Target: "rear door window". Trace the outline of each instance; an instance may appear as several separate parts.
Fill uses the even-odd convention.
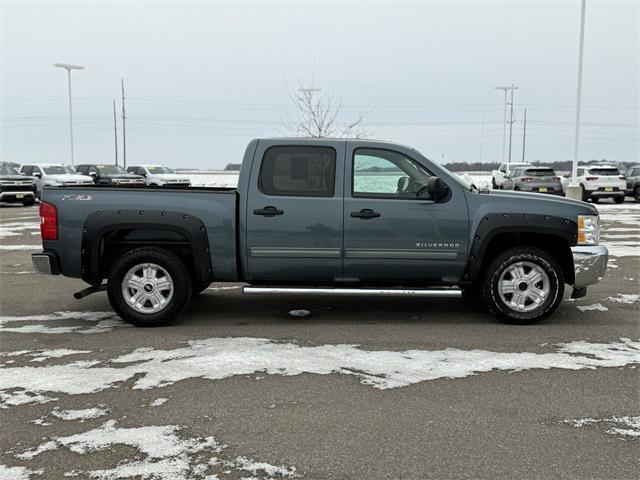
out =
[[[594,175],[603,176],[619,176],[620,174],[619,170],[616,168],[592,168],[594,169],[590,169],[590,173]]]
[[[262,192],[268,195],[281,196],[330,197],[334,195],[336,166],[336,152],[332,147],[300,146],[276,146],[268,149],[265,153],[262,161],[259,179],[259,187]]]

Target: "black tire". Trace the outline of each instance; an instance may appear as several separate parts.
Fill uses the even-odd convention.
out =
[[[492,178],[492,189],[498,189],[498,185],[496,183],[494,178]]]
[[[614,202],[617,204],[621,204],[625,201],[625,197],[624,196],[620,196],[618,197],[614,197]]]
[[[640,203],[640,187],[636,187],[635,191],[634,192],[634,199],[636,203]]]
[[[552,314],[563,299],[564,291],[564,278],[562,270],[556,259],[546,252],[537,248],[524,246],[511,248],[497,255],[491,262],[482,281],[482,293],[484,301],[491,313],[504,323],[524,325],[540,322]],[[545,299],[537,306],[528,311],[518,311],[508,306],[499,293],[498,286],[501,276],[505,270],[519,262],[526,262],[540,268],[547,276],[549,292]]]
[[[582,189],[582,201],[586,202],[589,200],[590,196],[583,185],[581,185]]]
[[[600,198],[598,197],[592,197],[591,199],[592,203],[599,203]]]
[[[35,205],[35,198],[30,198],[32,199],[26,199],[22,201],[23,206],[31,206]]]
[[[191,276],[185,264],[177,255],[166,249],[154,247],[142,247],[127,252],[117,259],[109,273],[107,289],[110,304],[117,314],[124,320],[137,326],[146,327],[155,327],[169,324],[183,311],[191,297],[192,291],[192,283]],[[165,307],[155,313],[142,313],[132,308],[124,298],[122,290],[122,283],[126,274],[134,267],[146,263],[152,263],[158,265],[169,274],[173,283],[173,295]]]

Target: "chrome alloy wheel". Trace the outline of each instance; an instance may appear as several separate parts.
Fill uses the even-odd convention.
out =
[[[506,267],[501,274],[498,283],[498,292],[503,303],[510,309],[519,312],[529,312],[537,308],[544,303],[550,293],[550,281],[546,272],[538,265],[532,262],[526,261],[520,261],[512,264]]]
[[[127,304],[137,312],[145,314],[151,314],[156,313],[164,309],[170,302],[174,293],[174,283],[169,273],[162,267],[153,263],[144,263],[135,266],[128,271],[125,275],[122,282],[122,294]]]

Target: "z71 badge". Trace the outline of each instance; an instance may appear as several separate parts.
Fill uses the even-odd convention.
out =
[[[95,198],[91,195],[65,195],[60,199],[62,200],[83,201],[91,201]]]

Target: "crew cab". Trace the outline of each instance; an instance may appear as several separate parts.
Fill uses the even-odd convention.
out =
[[[515,169],[519,167],[524,167],[533,166],[529,163],[525,162],[515,162],[511,163],[504,163],[500,164],[498,170],[492,170],[492,189],[503,189],[505,182]]]
[[[104,185],[140,186],[145,184],[144,178],[139,175],[129,173],[118,165],[108,164],[83,164],[76,166],[76,171],[80,174],[92,177],[95,184]]]
[[[244,293],[311,293],[347,295],[408,295],[434,297],[480,296],[493,314],[503,321],[522,324],[540,321],[553,313],[563,299],[565,284],[572,285],[574,299],[585,295],[588,286],[597,282],[605,273],[609,251],[598,243],[599,221],[596,207],[583,202],[533,193],[480,190],[411,148],[388,142],[366,140],[277,138],[252,140],[245,151],[237,188],[193,188],[185,189],[98,187],[45,187],[40,208],[43,251],[32,256],[36,271],[83,279],[90,286],[76,295],[76,299],[106,288],[112,308],[126,321],[145,326],[168,324],[184,310],[191,296],[214,282],[245,282]]]
[[[162,165],[132,165],[127,167],[127,172],[144,177],[146,184],[152,186],[183,187],[189,187],[191,183],[189,177],[175,173],[172,169]]]
[[[20,172],[22,175],[31,176],[36,178],[37,196],[39,197],[44,186],[62,186],[85,185],[91,185],[94,183],[92,177],[79,174],[62,164],[26,164],[21,167]]]
[[[586,202],[589,200],[596,203],[601,199],[606,198],[612,198],[617,203],[623,203],[625,198],[625,193],[627,186],[625,176],[621,174],[617,166],[606,164],[600,165],[578,166],[576,182],[582,189],[582,200]],[[565,177],[562,189],[566,191],[566,187],[571,181],[569,177]]]
[[[31,177],[26,177],[22,175],[10,165],[4,164],[0,164],[0,203],[21,203],[25,206],[32,206],[35,202],[36,189],[35,178]]]

